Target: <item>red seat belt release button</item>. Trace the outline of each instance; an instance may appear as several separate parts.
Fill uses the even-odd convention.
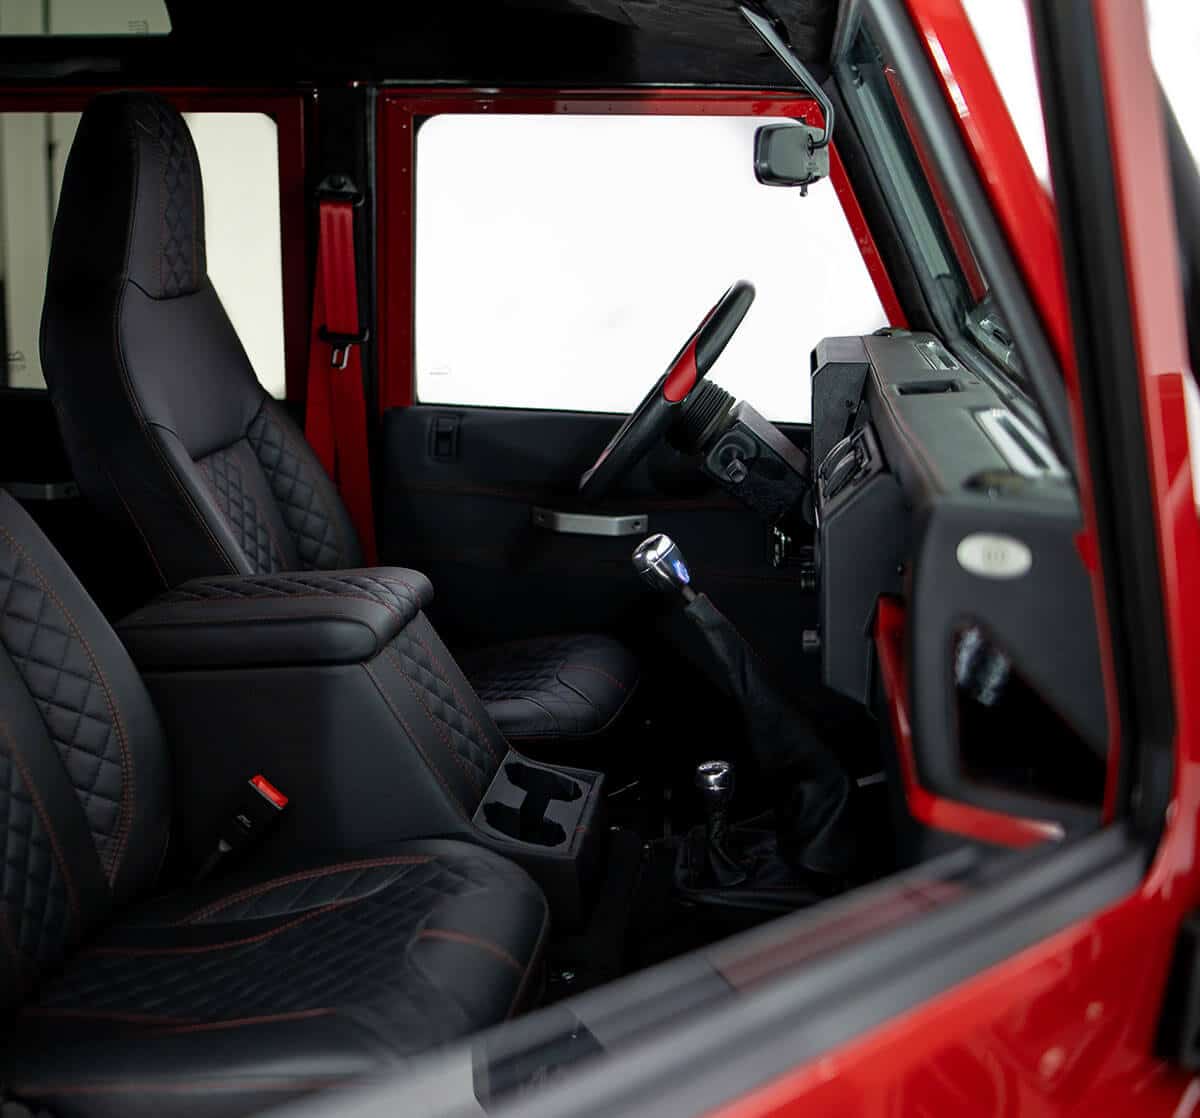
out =
[[[250,779],[251,785],[278,810],[282,810],[288,804],[288,797],[281,792],[261,774],[257,774]]]
[[[197,883],[211,876],[215,870],[250,847],[258,845],[271,832],[289,803],[289,798],[261,774],[256,774],[247,781],[236,807],[219,831],[216,847],[200,867],[192,882]]]

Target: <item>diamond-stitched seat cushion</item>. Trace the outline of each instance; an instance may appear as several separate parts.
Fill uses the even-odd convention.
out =
[[[528,993],[547,919],[543,896],[521,869],[485,850],[454,842],[422,841],[399,844],[343,860],[246,873],[215,885],[166,898],[132,914],[86,948],[19,1013],[0,1045],[0,1077],[22,1097],[44,1102],[57,1114],[82,1112],[239,1114],[385,1068],[396,1058],[456,1039],[511,1014]]]
[[[487,648],[459,657],[463,669],[497,726],[511,740],[586,738],[603,732],[621,713],[636,687],[639,672],[633,655],[623,644],[601,634],[578,634],[514,642]]]

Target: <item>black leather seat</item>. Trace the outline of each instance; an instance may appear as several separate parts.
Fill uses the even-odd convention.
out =
[[[161,98],[140,92],[98,96],[83,115],[66,167],[54,231],[42,328],[42,363],[77,480],[88,497],[111,519],[136,529],[164,586],[175,586],[197,576],[359,567],[362,557],[355,531],[337,492],[289,415],[262,389],[206,272],[202,185],[193,140],[180,114]],[[637,664],[629,651],[608,637],[572,636],[572,661],[600,670],[563,672],[559,639],[493,651],[477,660],[470,679],[481,694],[503,696],[489,707],[499,729],[514,738],[590,737],[613,721],[637,682]],[[526,691],[513,693],[517,659]]]
[[[222,880],[153,897],[171,831],[168,751],[146,689],[119,640],[61,559],[9,495],[0,493],[0,1006],[7,1018],[0,1036],[0,1084],[27,1103],[45,1106],[55,1115],[224,1115],[244,1113],[386,1068],[398,1059],[504,1019],[527,995],[546,926],[546,905],[539,890],[520,868],[485,850],[452,841],[418,840],[303,861],[250,864]]]
[[[582,742],[603,732],[620,715],[632,695],[637,668],[629,651],[617,641],[600,635],[570,635],[509,643],[461,655],[460,664],[493,718],[509,740],[525,743],[546,742]]]

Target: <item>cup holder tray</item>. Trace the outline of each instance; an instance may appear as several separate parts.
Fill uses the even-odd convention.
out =
[[[510,754],[502,764],[476,814],[475,822],[508,839],[544,848],[563,848],[569,846],[579,822],[596,774],[574,770],[569,772],[542,766]]]
[[[605,864],[607,831],[603,774],[595,771],[542,765],[511,750],[500,766],[473,817],[475,840],[504,854],[527,870],[545,893],[558,929],[582,928]]]

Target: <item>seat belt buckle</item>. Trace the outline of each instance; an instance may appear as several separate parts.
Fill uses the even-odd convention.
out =
[[[216,848],[205,861],[194,879],[195,884],[211,875],[218,866],[248,847],[259,844],[274,827],[289,804],[288,798],[261,774],[255,774],[245,785],[238,806],[221,828]]]
[[[360,345],[370,339],[370,331],[365,327],[354,333],[346,333],[331,331],[323,324],[318,330],[318,338],[331,347],[331,356],[330,363],[333,368],[344,370],[347,365],[351,346]]]

